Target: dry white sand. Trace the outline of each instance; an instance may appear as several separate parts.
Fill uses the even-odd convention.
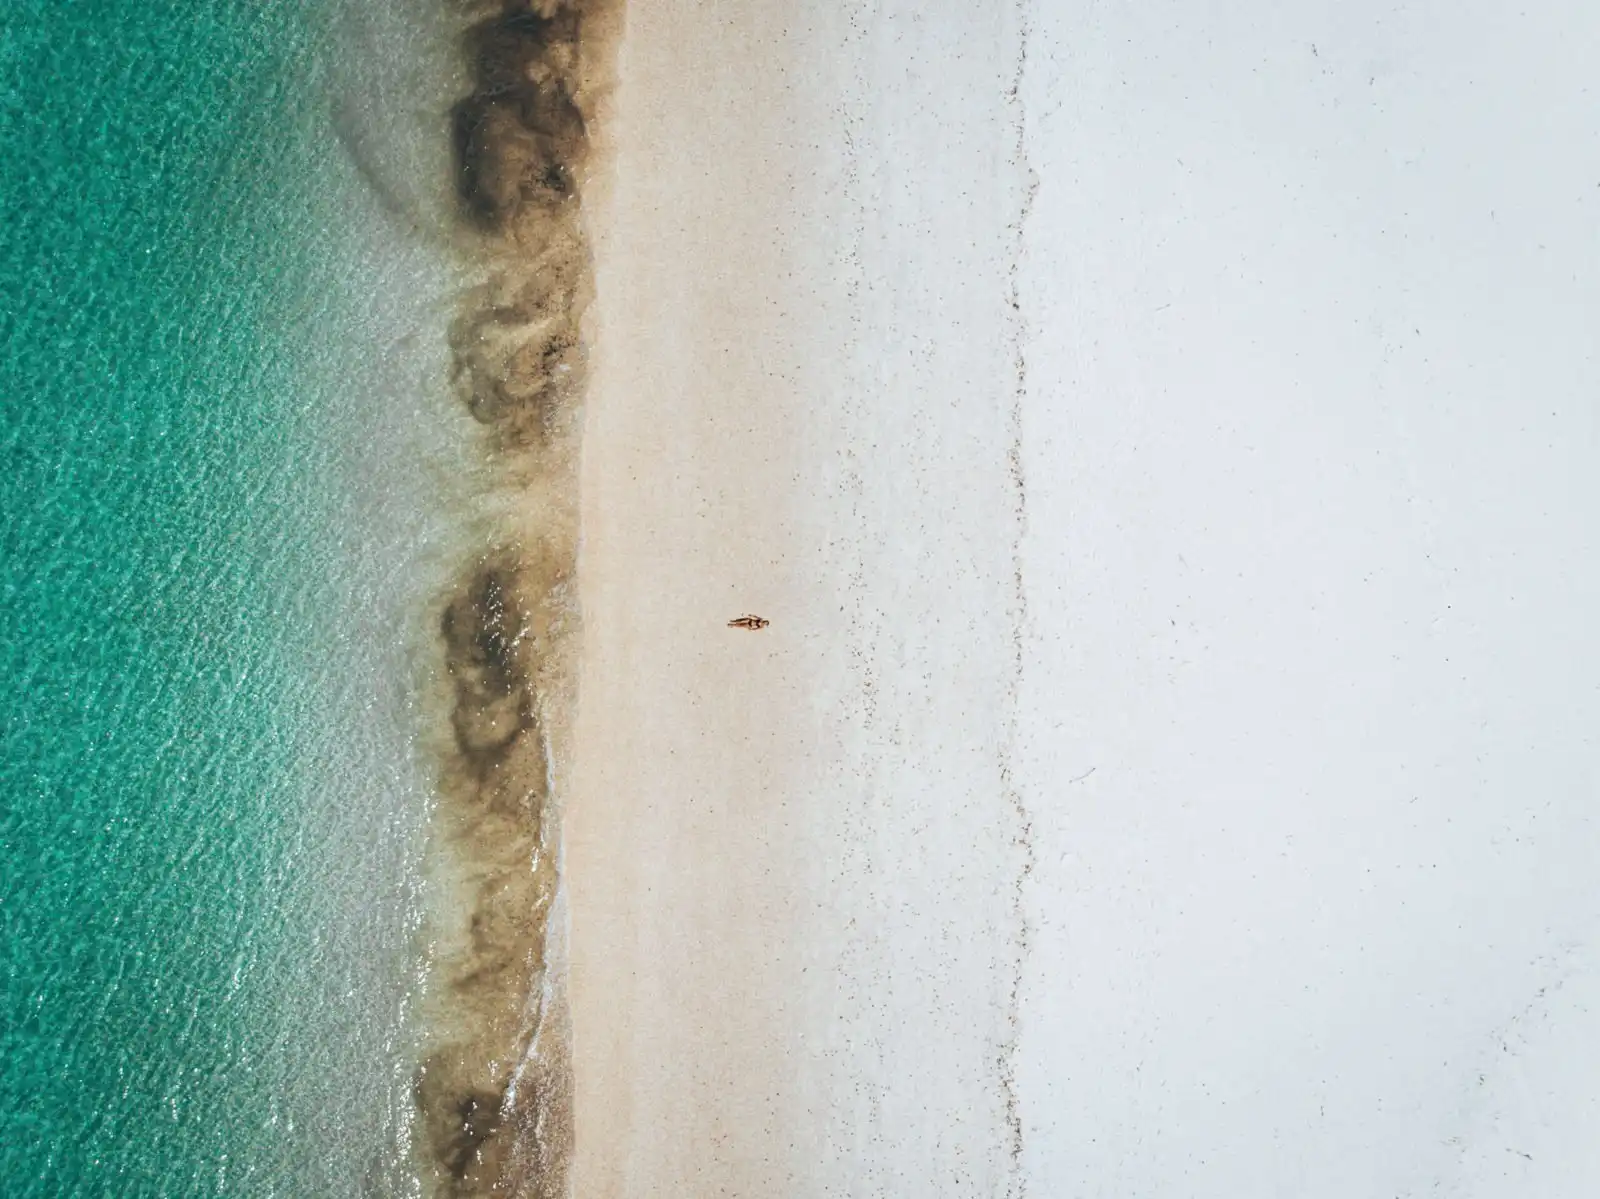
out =
[[[1598,135],[1584,93],[1598,25],[1577,9],[1222,6],[1024,6],[1028,52],[1015,98],[1019,31],[986,6],[659,2],[632,8],[614,120],[616,189],[598,214],[600,360],[584,452],[584,690],[568,821],[579,1196],[993,1196],[1255,1197],[1449,1194],[1494,1199],[1597,1194],[1600,890],[1595,886],[1600,575],[1594,564]],[[1038,188],[1019,253],[1011,229],[1028,175],[1012,156],[1019,116]],[[1018,442],[1009,282],[1015,266],[1027,354]],[[1027,495],[1021,541],[1009,455],[1020,446]],[[773,620],[758,634],[723,627],[747,610]]]
[[[1600,20],[1582,6],[1179,4],[1164,8],[1035,4],[1026,84],[1030,161],[1042,180],[1026,240],[1023,304],[1033,331],[1025,436],[1030,522],[1024,557],[1031,621],[1019,737],[1039,864],[1028,894],[1035,927],[1022,1009],[1026,1168],[1035,1195],[1572,1198],[1600,1194],[1600,823],[1600,637],[1597,557],[1600,281],[1600,138],[1591,91]]]

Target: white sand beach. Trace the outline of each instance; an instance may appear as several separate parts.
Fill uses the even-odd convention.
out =
[[[1004,222],[1015,173],[993,136],[1012,50],[1003,19],[931,29],[930,60],[960,43],[963,59],[932,109],[918,90],[886,108],[869,90],[877,48],[846,19],[771,5],[659,5],[632,11],[619,67],[613,194],[598,223],[598,367],[586,440],[582,574],[586,629],[577,775],[567,813],[580,1195],[849,1193],[872,1184],[934,1195],[951,1181],[987,1193],[1004,1174],[1007,1139],[1000,1069],[1012,940],[1015,823],[999,785],[1013,663],[1006,650],[1016,527],[1006,457],[1011,383]],[[747,611],[772,621],[759,633],[726,627]]]
[[[1593,533],[1600,255],[1591,236],[1600,139],[1579,100],[1586,59],[1556,17],[1390,9],[1155,11],[665,0],[631,8],[608,125],[611,181],[593,210],[598,294],[583,471],[583,673],[566,823],[579,1196],[1114,1196],[1591,1195],[1600,1180],[1580,1116],[1600,1106],[1594,1013],[1600,643]],[[756,633],[726,627],[747,612],[772,621]]]

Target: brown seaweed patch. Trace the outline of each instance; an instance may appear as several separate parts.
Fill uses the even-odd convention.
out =
[[[450,333],[455,385],[466,408],[487,432],[486,445],[507,487],[531,489],[499,533],[500,544],[472,564],[443,603],[439,631],[450,709],[436,820],[445,874],[456,881],[460,926],[441,930],[434,970],[438,1029],[415,1083],[420,1148],[428,1160],[431,1193],[456,1199],[492,1195],[565,1196],[572,1137],[570,1062],[563,1011],[548,982],[548,928],[558,891],[557,812],[549,778],[571,700],[566,663],[577,615],[570,599],[577,540],[572,505],[562,497],[576,482],[575,412],[586,382],[582,318],[594,284],[581,210],[597,81],[604,77],[619,14],[614,0],[506,0],[470,6],[482,15],[463,33],[461,45],[472,90],[450,112],[455,192],[481,282],[464,296]]]
[[[504,761],[516,739],[533,726],[532,698],[526,674],[517,660],[517,639],[521,632],[510,596],[515,579],[504,567],[484,569],[470,583],[466,591],[447,606],[440,626],[455,694],[452,721],[459,758],[480,781]]]
[[[573,305],[556,317],[515,322],[505,320],[503,314],[487,309],[466,325],[457,340],[456,370],[467,406],[473,417],[491,430],[502,448],[515,450],[545,443],[557,415],[580,396],[584,387],[586,359]]]
[[[415,1092],[436,1193],[451,1196],[542,1194],[564,1160],[569,1136],[562,1088],[517,1090],[518,1076],[540,1031],[541,1013],[529,1000],[545,966],[545,918],[556,893],[556,865],[546,846],[553,815],[548,792],[548,741],[539,719],[547,689],[559,686],[550,665],[566,614],[559,598],[569,556],[561,545],[540,542],[531,549],[501,548],[477,564],[443,608],[440,627],[452,697],[453,751],[444,765],[438,818],[443,841],[462,876],[466,914],[464,934],[446,946],[436,970],[450,1034],[431,1052],[418,1075]]]
[[[576,179],[587,152],[586,124],[576,98],[580,80],[583,15],[578,5],[561,5],[550,15],[509,4],[503,11],[471,28],[463,42],[475,89],[456,105],[451,116],[459,196],[469,217],[484,229],[499,230],[527,204],[557,205],[576,198]]]
[[[457,375],[472,416],[491,430],[499,450],[522,451],[547,442],[555,415],[582,394],[585,362],[577,326],[592,289],[590,255],[582,225],[580,188],[589,155],[588,126],[581,103],[585,81],[594,71],[581,52],[588,15],[597,5],[558,5],[549,14],[510,4],[468,31],[463,42],[474,90],[455,105],[452,115],[457,194],[465,223],[481,235],[490,269],[484,284],[466,300],[450,335]]]

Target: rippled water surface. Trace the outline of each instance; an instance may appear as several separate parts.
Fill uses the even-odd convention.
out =
[[[404,189],[380,195],[362,179],[406,141],[373,105],[380,89],[353,57],[383,40],[391,65],[420,29],[373,30],[308,0],[116,4],[18,0],[0,19],[0,326],[0,504],[0,924],[0,1192],[8,1196],[404,1193],[419,952],[416,872],[428,774],[414,749],[423,603],[442,560],[458,432],[444,402],[437,343],[446,268],[410,226]]]

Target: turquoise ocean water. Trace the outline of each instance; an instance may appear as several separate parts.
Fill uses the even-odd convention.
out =
[[[443,392],[444,255],[413,232],[426,199],[433,103],[397,63],[424,69],[429,29],[388,15],[383,26],[312,0],[13,1],[0,19],[0,404],[0,553],[0,1195],[394,1195],[413,1191],[406,1146],[420,966],[418,866],[428,793],[415,698],[427,651],[420,614],[451,552],[453,487],[465,444]],[[361,171],[392,172],[387,191]]]

